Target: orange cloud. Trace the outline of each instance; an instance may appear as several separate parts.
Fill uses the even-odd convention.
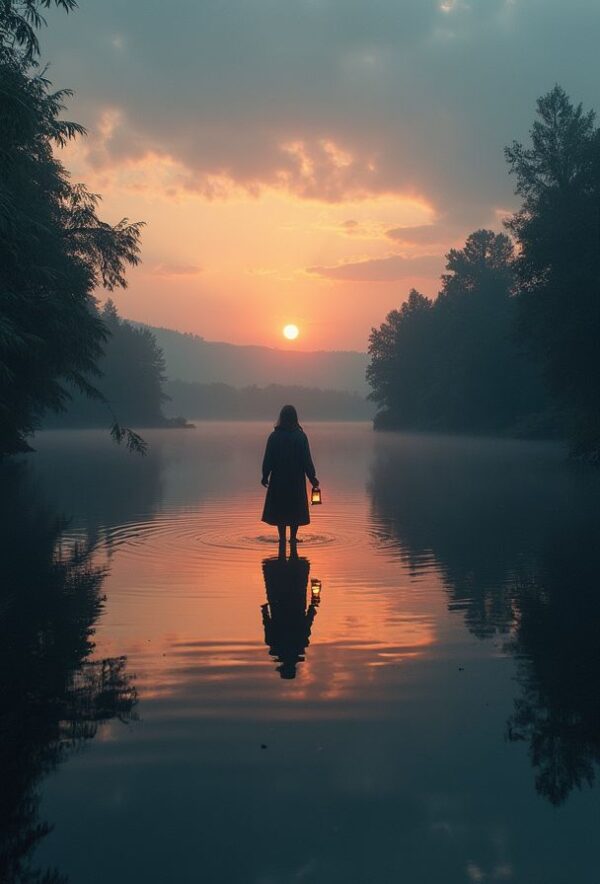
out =
[[[429,255],[414,257],[405,257],[398,255],[394,255],[385,257],[344,263],[331,266],[316,266],[308,268],[308,272],[331,280],[361,282],[386,282],[406,279],[420,276],[427,277],[439,275],[443,265],[443,259],[438,255]]]
[[[137,131],[124,109],[117,106],[105,106],[99,111],[86,139],[69,144],[64,152],[67,164],[92,186],[104,189],[113,186],[132,192],[159,193],[162,197],[178,199],[188,193],[210,200],[260,196],[267,191],[281,192],[303,199],[335,204],[353,201],[366,201],[381,197],[391,197],[429,205],[418,192],[408,185],[395,189],[383,175],[372,152],[361,149],[353,151],[329,137],[303,137],[280,141],[271,145],[269,155],[259,169],[243,173],[220,161],[208,162],[199,167],[189,161],[180,153],[174,152]]]
[[[416,283],[422,273],[422,262],[399,269],[397,258],[383,269],[367,263],[353,270],[351,265],[366,261],[385,261],[389,256],[389,229],[432,224],[439,213],[420,193],[365,193],[358,184],[361,162],[333,141],[294,143],[289,160],[295,170],[293,176],[249,189],[224,175],[199,178],[174,157],[149,147],[134,156],[112,151],[128,121],[118,109],[106,109],[89,139],[73,143],[62,156],[75,177],[103,195],[102,215],[110,222],[125,216],[146,221],[141,266],[129,273],[129,289],[114,296],[125,317],[196,333],[210,340],[279,345],[281,327],[292,320],[302,328],[303,342],[308,349],[364,349],[370,329],[398,303],[398,291],[380,284],[363,305],[359,292],[351,316],[341,297],[332,290],[328,280],[338,278],[385,281],[406,278],[408,286]],[[321,183],[329,179],[329,199],[319,199]]]
[[[201,266],[192,264],[177,264],[161,263],[154,266],[151,271],[154,275],[161,276],[194,276],[202,272],[203,268]]]
[[[456,237],[456,232],[442,225],[432,224],[427,225],[407,226],[397,227],[386,230],[386,236],[396,242],[405,246],[420,245],[444,244]]]

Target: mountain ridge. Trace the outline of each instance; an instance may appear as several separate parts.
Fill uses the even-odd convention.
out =
[[[146,328],[154,335],[164,354],[168,379],[209,383],[223,383],[238,387],[253,385],[263,386],[272,384],[312,386],[366,395],[369,390],[365,376],[368,359],[367,353],[349,350],[290,350],[253,344],[237,344],[221,341],[208,341],[200,335],[129,320],[133,325]]]

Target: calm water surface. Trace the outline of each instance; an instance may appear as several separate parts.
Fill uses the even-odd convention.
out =
[[[36,455],[2,470],[2,584],[0,590],[0,746],[2,767],[0,879],[105,884],[164,882],[222,884],[515,882],[519,884],[596,884],[600,879],[598,763],[600,759],[600,596],[598,592],[600,476],[566,466],[561,448],[548,444],[403,435],[375,435],[366,424],[307,426],[325,502],[304,532],[298,560],[277,562],[273,530],[261,523],[260,460],[269,425],[200,423],[195,430],[147,432],[152,450],[146,459],[131,457],[97,431],[42,433]]]

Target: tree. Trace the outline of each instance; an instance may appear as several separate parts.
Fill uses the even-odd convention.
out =
[[[469,236],[462,250],[450,250],[440,292],[433,302],[413,290],[400,310],[390,312],[383,326],[372,331],[369,350],[371,361],[366,375],[373,389],[370,397],[384,407],[376,419],[376,426],[463,431],[497,431],[512,428],[528,414],[543,407],[535,372],[519,350],[514,335],[514,305],[511,290],[513,282],[513,248],[508,236],[480,229]]]
[[[77,0],[3,0],[0,9],[0,47],[6,47],[10,50],[17,48],[21,50],[25,60],[31,62],[39,53],[39,43],[37,39],[36,30],[46,23],[40,10],[55,6],[69,12],[77,7]]]
[[[107,334],[102,353],[97,363],[98,377],[95,383],[101,398],[92,398],[80,392],[75,392],[64,412],[46,417],[44,426],[105,426],[116,412],[128,424],[148,427],[163,426],[169,423],[162,413],[162,405],[169,397],[162,391],[165,380],[165,361],[162,351],[150,329],[138,327],[120,318],[113,302],[110,298],[99,313]]]
[[[530,410],[535,399],[535,373],[522,355],[515,339],[515,306],[511,296],[514,279],[513,265],[514,253],[510,238],[489,230],[479,230],[469,235],[462,250],[452,249],[447,256],[446,274],[442,275],[442,287],[435,305],[440,333],[438,344],[438,375],[444,386],[443,400],[439,404],[445,426],[454,429],[494,431],[512,426]]]
[[[151,331],[145,328],[139,328],[120,318],[113,303],[109,300],[100,314],[110,335],[105,348],[105,354],[99,364],[102,376],[98,384],[107,400],[118,413],[131,424],[143,426],[159,425],[166,422],[161,410],[163,404],[168,398],[163,391],[166,367],[163,353]]]
[[[429,406],[427,393],[430,388],[430,364],[427,360],[427,349],[431,341],[432,323],[432,301],[413,288],[409,293],[407,301],[397,310],[390,311],[380,329],[372,329],[369,341],[369,353],[371,360],[367,370],[367,379],[372,388],[369,398],[385,409],[378,417],[380,426],[396,423],[399,418],[408,425],[421,424],[426,417]]]
[[[521,334],[542,367],[547,382],[557,401],[569,416],[572,453],[597,462],[600,458],[600,248],[600,134],[593,111],[584,112],[581,104],[574,106],[563,89],[557,86],[537,101],[537,117],[531,130],[531,145],[526,147],[516,141],[505,152],[511,173],[517,178],[516,193],[522,197],[522,207],[506,224],[520,247],[515,265],[518,281],[517,299]]]
[[[38,43],[34,30],[44,23],[39,10],[55,5],[68,11],[76,5],[70,0],[4,0],[0,6],[0,253],[0,456],[30,449],[27,440],[47,409],[63,410],[73,387],[95,398],[100,395],[91,382],[108,333],[96,309],[95,289],[101,285],[110,290],[126,286],[125,267],[139,263],[140,224],[124,219],[112,227],[97,215],[98,196],[89,192],[84,185],[72,183],[68,173],[52,151],[85,132],[81,126],[59,118],[70,90],[51,92],[51,84],[37,68]],[[116,424],[114,436],[127,434]],[[127,441],[135,446],[137,437],[130,436]]]

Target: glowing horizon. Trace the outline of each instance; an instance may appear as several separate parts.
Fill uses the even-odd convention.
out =
[[[431,296],[437,292],[447,250],[462,245],[467,234],[483,226],[501,231],[503,217],[517,206],[503,156],[504,145],[527,134],[537,97],[559,79],[586,106],[595,105],[595,43],[600,7],[580,7],[576,33],[578,53],[564,53],[566,34],[575,46],[573,16],[559,3],[543,20],[522,5],[507,0],[486,4],[383,1],[377,15],[366,5],[348,10],[342,2],[270,5],[234,3],[226,17],[218,5],[183,4],[184,29],[165,20],[163,9],[108,1],[85,5],[68,17],[50,11],[41,46],[55,86],[76,88],[67,115],[87,126],[90,135],[61,154],[75,178],[103,196],[102,215],[111,223],[123,217],[145,221],[141,266],[129,274],[129,291],[113,294],[123,316],[231,343],[282,346],[281,329],[293,321],[301,330],[302,348],[366,350],[370,330],[404,302],[412,286]]]
[[[142,265],[128,273],[128,290],[109,293],[124,317],[196,334],[210,340],[281,347],[290,344],[280,331],[292,323],[302,331],[294,340],[307,350],[366,350],[369,330],[403,300],[413,284],[430,295],[436,291],[446,246],[431,245],[422,232],[435,228],[436,209],[414,194],[364,194],[333,202],[300,196],[284,188],[269,187],[256,194],[232,186],[214,198],[183,188],[173,190],[174,161],[151,154],[116,167],[96,167],[89,140],[72,144],[62,154],[75,180],[84,180],[92,190],[102,194],[102,214],[112,223],[124,216],[148,222],[143,234]],[[103,116],[98,129],[100,140],[106,137],[107,125]],[[409,241],[397,243],[397,230],[406,230]],[[352,301],[351,313],[344,307],[348,300]],[[114,120],[108,128],[114,136]],[[101,301],[109,296],[99,291]]]

